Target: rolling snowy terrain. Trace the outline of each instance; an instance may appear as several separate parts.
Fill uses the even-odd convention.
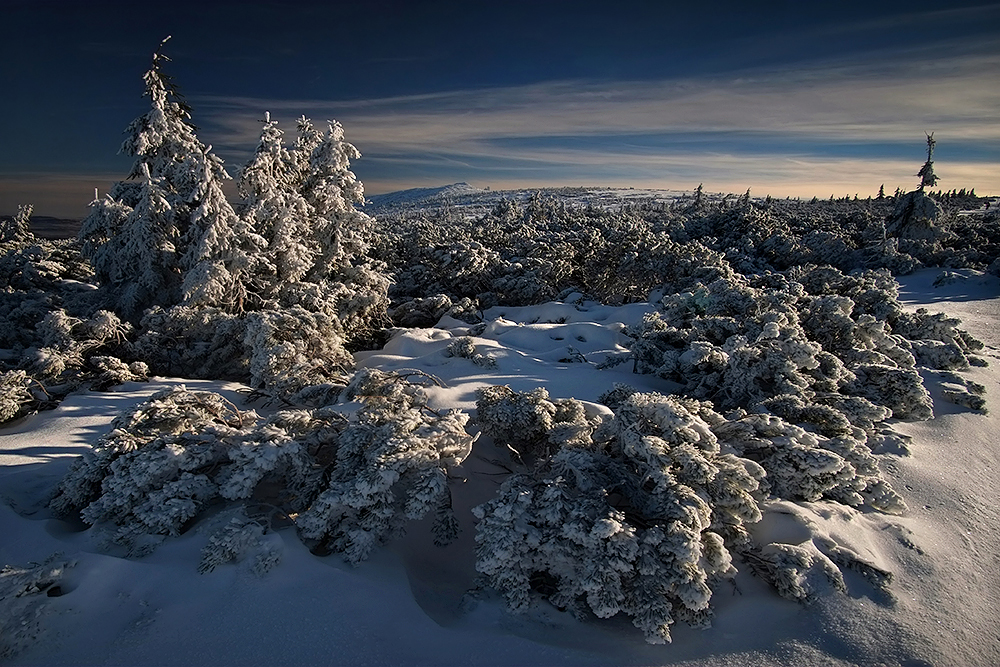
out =
[[[996,568],[1000,285],[1000,215],[971,190],[934,191],[932,134],[918,189],[864,199],[797,200],[690,192],[573,188],[498,193],[461,184],[367,198],[349,164],[360,156],[339,123],[298,120],[293,141],[265,111],[256,150],[238,173],[233,201],[222,160],[195,136],[188,107],[165,72],[162,43],[144,80],[152,108],[129,125],[121,151],[135,159],[131,172],[91,205],[76,238],[43,239],[26,204],[0,230],[0,659],[23,665],[580,664],[1000,664]]]
[[[994,615],[1000,584],[994,547],[1000,535],[996,505],[1000,446],[997,411],[982,415],[934,398],[934,420],[893,424],[893,429],[910,436],[909,455],[881,454],[879,463],[910,508],[902,516],[888,516],[829,503],[772,503],[756,531],[790,543],[830,538],[893,574],[892,584],[881,592],[856,573],[848,573],[846,595],[832,592],[808,606],[784,599],[745,569],[713,597],[715,617],[709,630],[676,628],[672,645],[649,647],[629,624],[612,620],[579,621],[544,604],[523,615],[513,615],[491,594],[471,595],[475,578],[470,508],[495,493],[497,468],[476,455],[462,465],[454,499],[464,529],[457,543],[434,548],[424,522],[356,568],[335,557],[312,556],[288,526],[267,536],[281,553],[281,564],[259,576],[243,561],[201,575],[195,569],[212,520],[168,541],[143,559],[124,558],[102,547],[99,530],[55,519],[44,503],[71,461],[107,429],[113,415],[177,380],[154,378],[150,382],[70,395],[59,407],[5,426],[0,437],[3,539],[0,560],[9,565],[2,578],[0,617],[5,642],[22,650],[5,662],[21,665],[142,664],[539,664],[991,664],[1000,658]],[[611,307],[582,302],[495,309],[483,314],[490,325],[475,340],[477,350],[497,360],[492,369],[444,353],[449,342],[467,333],[467,324],[446,318],[433,328],[398,329],[383,350],[358,354],[360,367],[422,370],[444,381],[430,390],[432,407],[474,409],[476,388],[503,383],[519,391],[544,386],[552,396],[594,401],[616,381],[662,390],[662,380],[632,374],[627,366],[597,371],[593,362],[620,351],[622,324],[637,324],[650,304]],[[984,340],[990,367],[970,369],[969,376],[987,387],[990,404],[1000,390],[1000,342],[995,325],[1000,315],[1000,279],[967,270],[942,287],[932,284],[942,271],[931,269],[901,279],[901,297],[909,310],[922,306],[962,317],[970,332]],[[239,384],[187,381],[189,388],[218,390],[242,407]],[[57,583],[48,594],[22,590],[31,578]],[[588,362],[566,363],[570,344]],[[942,383],[926,370],[926,383],[935,394]]]

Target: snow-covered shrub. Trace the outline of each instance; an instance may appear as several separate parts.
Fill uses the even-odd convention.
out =
[[[533,465],[548,458],[561,446],[576,443],[586,443],[597,424],[588,418],[580,403],[572,399],[550,399],[547,390],[541,387],[529,392],[517,392],[506,386],[491,386],[478,390],[477,395],[477,423],[484,434],[509,448],[518,460],[528,465]]]
[[[977,411],[987,412],[987,403],[985,399],[986,388],[981,384],[973,381],[955,372],[947,370],[936,373],[942,380],[942,398],[952,403]]]
[[[32,379],[22,370],[12,370],[0,374],[0,423],[8,421],[27,413],[26,407],[37,399],[31,391]]]
[[[639,326],[626,329],[636,372],[653,374],[680,383],[683,394],[711,400],[719,409],[743,408],[752,411],[765,409],[829,436],[847,423],[872,433],[875,423],[889,416],[871,404],[889,408],[895,418],[926,419],[931,416],[932,402],[915,367],[918,354],[924,363],[942,367],[967,368],[967,352],[982,344],[956,328],[957,321],[924,313],[906,314],[898,303],[896,284],[886,272],[870,271],[848,276],[831,267],[805,267],[782,274],[721,279],[688,292],[666,295],[662,300],[662,312],[650,314]]]
[[[477,365],[487,368],[495,368],[497,365],[496,359],[492,355],[479,353],[476,349],[472,338],[467,336],[463,336],[455,339],[449,344],[444,353],[448,357],[458,357],[468,359]]]
[[[675,398],[621,392],[612,403],[616,415],[591,434],[592,427],[556,444],[528,470],[508,477],[495,498],[473,510],[477,518],[477,570],[503,595],[511,611],[525,611],[535,598],[546,599],[557,607],[604,618],[624,612],[653,644],[670,641],[669,626],[678,619],[700,626],[708,621],[712,581],[735,574],[727,544],[740,544],[747,536],[742,524],[761,518],[753,495],[764,472],[754,463],[721,453],[708,425]],[[559,429],[552,403],[542,391],[518,395],[503,387],[483,389],[477,407],[484,430],[500,444],[519,451],[538,445],[524,439],[516,406],[523,403],[539,408],[527,436],[536,442]],[[576,409],[562,411],[584,414],[580,403],[566,399],[560,403],[574,403]]]
[[[949,317],[941,313],[931,314],[924,308],[919,308],[913,313],[900,313],[894,320],[892,324],[893,332],[913,341],[936,341],[955,346],[965,355],[977,352],[983,349],[983,343],[959,328],[961,321],[957,318]]]
[[[285,310],[264,311],[247,316],[244,344],[249,358],[250,384],[281,396],[289,396],[308,386],[345,378],[353,366],[353,359],[345,348],[337,317],[315,312],[296,306]]]
[[[887,407],[892,410],[893,417],[900,419],[925,420],[933,417],[933,402],[928,391],[923,385],[922,379],[916,370],[877,364],[866,364],[855,369],[856,379],[849,388],[852,393],[862,396]]]
[[[219,309],[205,307],[175,306],[167,309],[153,307],[147,310],[139,325],[140,332],[134,344],[134,354],[148,364],[154,373],[165,376],[213,379],[248,380],[249,376],[249,359],[244,343],[246,335],[246,319]]]
[[[935,340],[915,340],[909,342],[909,346],[915,358],[917,364],[924,367],[941,370],[967,370],[970,366],[970,361],[961,348],[955,343],[947,343]]]
[[[398,376],[373,369],[361,369],[344,391],[341,399],[357,401],[362,404],[338,436],[324,489],[296,521],[302,536],[313,543],[315,549],[342,553],[348,562],[357,563],[367,558],[372,548],[398,534],[407,520],[419,519],[433,512],[433,532],[436,544],[447,544],[457,536],[458,525],[452,509],[448,478],[449,470],[461,463],[470,452],[474,438],[465,432],[468,414],[453,410],[438,413],[428,407],[426,393],[421,386]]]
[[[48,312],[37,321],[33,329],[34,340],[40,347],[27,347],[10,355],[7,361],[17,366],[20,379],[15,382],[15,376],[9,374],[4,386],[7,396],[20,402],[20,412],[55,406],[68,393],[83,386],[99,390],[131,380],[145,380],[149,369],[141,362],[124,362],[119,357],[131,358],[131,350],[126,337],[131,329],[113,314],[106,311],[98,311],[87,319],[72,317],[60,308],[50,306]],[[18,384],[30,389],[31,398],[27,400],[25,391],[12,389]],[[0,409],[0,414],[9,418],[18,413]],[[4,361],[0,361],[0,369],[4,366]]]
[[[305,411],[280,411],[261,424],[253,412],[241,412],[220,395],[210,392],[194,392],[181,387],[158,392],[145,402],[120,415],[112,423],[112,430],[71,467],[50,504],[58,514],[79,513],[86,523],[113,526],[112,541],[125,545],[131,554],[142,554],[154,543],[149,536],[178,534],[211,503],[247,500],[259,495],[262,502],[280,504],[290,512],[303,510],[319,490],[321,470],[310,447],[313,441],[344,421],[339,415],[314,416]]]
[[[847,588],[841,572],[833,561],[810,542],[799,545],[776,543],[771,543],[745,555],[755,572],[771,583],[783,597],[803,602],[809,602],[828,590],[846,592]]]
[[[227,458],[227,438],[243,433],[257,418],[253,413],[243,414],[217,393],[191,391],[181,387],[157,392],[146,401],[116,417],[109,433],[99,439],[93,449],[74,462],[49,505],[57,512],[67,514],[78,512],[87,523],[108,522],[120,527],[116,538],[125,542],[140,534],[175,534],[213,498],[218,495],[218,484],[210,477]]]
[[[393,309],[391,316],[394,324],[401,327],[433,327],[452,306],[452,300],[444,293],[422,298],[415,298],[401,303]]]
[[[198,571],[203,574],[213,571],[216,567],[228,563],[251,559],[250,568],[255,574],[262,576],[280,562],[282,551],[280,543],[270,538],[269,532],[271,521],[268,515],[252,518],[247,515],[245,507],[239,507],[232,516],[224,513],[223,517],[229,517],[222,527],[211,534],[206,545],[203,549]]]
[[[908,193],[900,198],[886,223],[886,231],[888,235],[899,238],[916,239],[932,239],[939,232],[934,224],[943,212],[941,206],[921,189]]]
[[[868,445],[865,431],[855,427],[847,431],[843,424],[838,424],[839,435],[826,436],[811,432],[772,414],[747,412],[739,410],[712,424],[712,431],[726,446],[739,455],[757,462],[768,474],[762,485],[773,494],[783,499],[813,501],[826,499],[852,506],[868,503],[881,511],[899,514],[906,506],[882,475]],[[794,406],[785,409],[775,401],[770,404],[779,411],[793,414]]]
[[[180,534],[213,504],[235,503],[248,519],[219,532],[205,549],[203,571],[234,558],[261,539],[270,524],[258,520],[247,505],[275,507],[286,520],[295,522],[301,535],[317,550],[342,552],[351,563],[365,559],[373,547],[399,533],[406,521],[434,512],[435,541],[446,544],[458,532],[448,487],[448,472],[468,455],[474,438],[464,431],[467,415],[458,411],[435,412],[428,407],[424,388],[398,375],[369,370],[359,372],[341,394],[346,405],[279,411],[263,422],[252,412],[241,412],[219,394],[176,388],[161,391],[116,418],[109,433],[72,465],[49,504],[55,512],[66,515],[78,514],[85,522],[109,529],[111,541],[125,546],[130,555],[141,555],[156,547],[160,536]],[[257,570],[273,564],[278,556],[264,540]]]
[[[669,627],[675,620],[704,625],[710,616],[711,584],[735,573],[733,557],[737,555],[772,582],[783,596],[806,600],[825,587],[844,588],[839,566],[877,570],[836,544],[808,545],[755,544],[748,527],[762,518],[759,502],[769,496],[791,500],[828,500],[898,513],[906,507],[882,475],[866,441],[866,432],[829,407],[809,417],[829,433],[822,436],[770,414],[736,410],[723,417],[708,401],[636,391],[621,384],[600,399],[614,412],[610,418],[588,421],[582,404],[571,399],[550,400],[543,389],[518,394],[505,386],[480,389],[476,421],[497,446],[533,454],[504,481],[496,497],[473,510],[477,518],[477,568],[515,612],[527,610],[537,598],[547,600],[558,608],[605,617],[624,612],[652,643],[669,642]],[[811,410],[795,397],[784,397],[770,406],[789,414]],[[863,401],[851,406],[859,421],[888,414]],[[576,418],[558,418],[556,404]]]

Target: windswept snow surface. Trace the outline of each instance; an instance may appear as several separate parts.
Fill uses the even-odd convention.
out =
[[[526,616],[510,616],[496,597],[467,594],[475,586],[473,526],[469,509],[494,494],[501,470],[474,454],[463,466],[464,482],[455,485],[454,504],[463,519],[461,539],[446,548],[434,547],[424,522],[356,569],[336,558],[312,556],[289,528],[271,535],[282,547],[282,563],[262,577],[253,574],[247,564],[225,565],[203,576],[196,569],[208,530],[197,527],[164,544],[149,557],[132,561],[101,549],[99,530],[54,519],[45,507],[46,497],[72,461],[103,433],[116,413],[180,379],[125,385],[111,392],[73,394],[55,410],[32,416],[0,430],[0,563],[24,569],[49,561],[49,567],[65,566],[55,597],[35,593],[16,597],[15,570],[5,570],[0,580],[0,642],[19,650],[8,662],[14,665],[296,665],[319,664],[370,665],[681,665],[1000,664],[996,611],[1000,606],[1000,502],[1000,279],[975,272],[927,270],[902,279],[901,300],[910,308],[924,307],[962,318],[968,331],[985,342],[989,368],[973,367],[966,376],[986,386],[991,413],[984,415],[944,402],[940,390],[947,379],[925,370],[924,378],[935,399],[935,419],[894,425],[912,439],[909,455],[882,454],[881,465],[910,508],[899,518],[828,503],[771,502],[756,529],[769,540],[796,544],[829,538],[895,575],[887,596],[868,583],[860,573],[846,572],[847,594],[831,593],[807,608],[782,598],[738,561],[740,575],[718,587],[712,599],[716,614],[711,629],[697,630],[677,623],[670,646],[649,646],[627,620],[579,621],[544,605]],[[578,302],[490,310],[479,328],[445,318],[433,329],[398,329],[383,350],[358,355],[359,365],[391,370],[416,369],[439,378],[444,386],[432,389],[433,405],[474,410],[476,388],[503,383],[522,391],[544,385],[552,396],[592,401],[618,381],[667,393],[672,388],[653,376],[631,374],[631,363],[600,371],[597,363],[624,352],[622,326],[639,322],[649,303],[615,307]],[[449,342],[466,335],[495,364],[447,355]],[[239,403],[238,384],[187,381],[188,387],[217,390]]]

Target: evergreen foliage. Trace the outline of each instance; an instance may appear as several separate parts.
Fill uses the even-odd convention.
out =
[[[582,406],[572,400],[550,402],[543,389],[520,395],[500,386],[482,390],[476,411],[483,431],[514,450],[535,452],[526,469],[505,479],[495,498],[473,510],[477,518],[477,568],[504,597],[510,610],[523,613],[537,597],[549,600],[556,607],[606,618],[624,612],[653,644],[670,641],[669,627],[676,619],[703,626],[710,616],[711,582],[734,575],[730,549],[747,541],[744,523],[759,521],[760,515],[754,495],[764,472],[755,463],[722,453],[708,425],[676,398],[619,391],[605,399],[615,410],[614,418],[597,426],[582,419]],[[523,408],[529,406],[534,416],[525,421]]]
[[[480,390],[476,418],[484,433],[516,453],[522,467],[504,481],[496,497],[477,508],[477,567],[514,612],[524,612],[539,598],[579,614],[589,612],[603,618],[625,612],[651,643],[670,641],[669,626],[677,620],[703,626],[710,617],[711,584],[735,574],[734,554],[772,582],[782,595],[807,601],[827,586],[843,589],[843,578],[834,560],[847,567],[878,570],[832,542],[821,552],[813,545],[755,544],[747,527],[761,519],[761,503],[768,498],[815,501],[824,498],[854,506],[866,502],[883,511],[898,513],[906,507],[881,474],[865,444],[845,435],[826,438],[769,415],[735,411],[723,417],[708,403],[682,397],[640,393],[622,385],[600,398],[614,413],[610,419],[587,419],[582,405],[571,399],[550,400],[544,388],[519,394],[504,386]],[[806,584],[806,569],[827,582]]]
[[[933,170],[933,152],[936,142],[933,137],[933,133],[927,134],[927,159],[917,174],[921,179],[919,188],[922,192],[926,186],[933,187],[938,183],[939,179],[935,174]]]
[[[168,306],[180,303],[242,309],[245,299],[246,275],[261,247],[260,240],[236,215],[222,191],[222,181],[228,179],[221,160],[196,138],[189,108],[162,67],[168,58],[158,50],[144,80],[152,108],[129,125],[121,151],[136,158],[127,181],[117,183],[104,199],[95,201],[81,228],[82,249],[108,293],[109,305],[130,319],[137,320],[145,309],[153,305]]]
[[[262,503],[279,508],[286,519],[296,514],[299,533],[317,550],[339,552],[352,564],[365,560],[373,547],[400,533],[406,522],[433,513],[435,541],[445,545],[458,533],[447,483],[449,471],[468,455],[474,438],[464,431],[468,416],[458,411],[430,411],[423,388],[401,376],[367,369],[358,373],[342,392],[343,403],[311,409],[282,410],[263,421],[254,412],[243,412],[218,394],[178,388],[161,391],[114,419],[109,433],[71,467],[49,505],[61,515],[79,515],[85,522],[106,528],[113,543],[124,546],[130,555],[140,556],[155,548],[163,536],[180,534],[213,505],[235,503],[243,513],[209,540],[200,568],[205,571],[242,556],[271,528],[269,523],[249,519],[248,505]],[[256,569],[266,570],[279,555],[265,548]]]

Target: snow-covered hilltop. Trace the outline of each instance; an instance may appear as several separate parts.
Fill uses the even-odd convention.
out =
[[[463,182],[439,187],[415,188],[366,197],[365,211],[372,215],[390,214],[408,210],[419,210],[427,212],[444,208],[461,209],[470,214],[482,213],[490,210],[503,201],[524,202],[536,196],[552,197],[579,206],[593,206],[601,208],[619,208],[624,205],[649,202],[666,203],[695,196],[695,190],[615,188],[599,187],[547,187],[512,190],[493,190],[489,188],[477,188]],[[705,193],[706,200],[722,200],[726,195]]]

